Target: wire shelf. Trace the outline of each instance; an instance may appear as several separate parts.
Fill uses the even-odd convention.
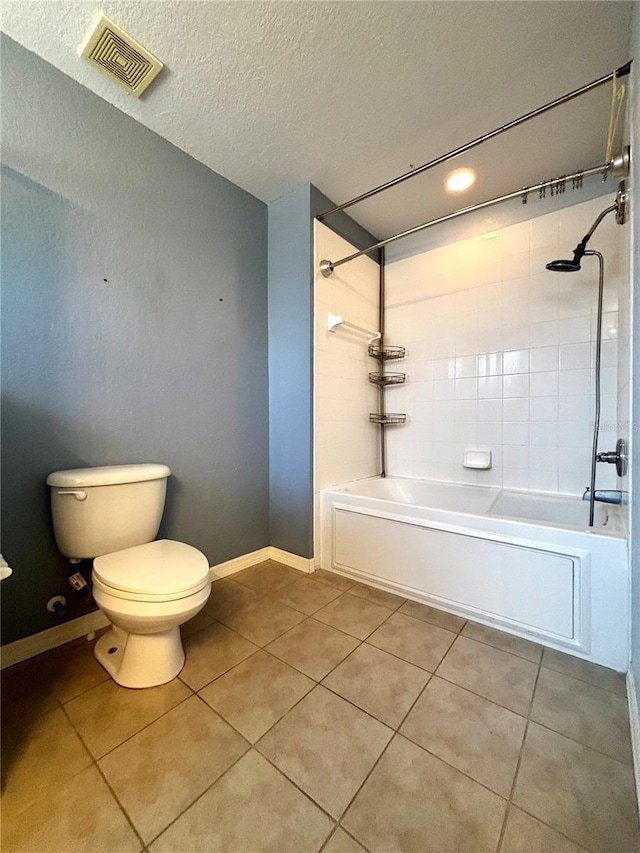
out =
[[[370,422],[382,425],[402,424],[406,423],[406,414],[390,413],[384,414],[374,413],[370,413],[369,418]]]
[[[369,382],[376,385],[384,387],[386,386],[403,384],[406,379],[406,375],[403,373],[369,373]]]
[[[404,358],[406,353],[406,348],[398,346],[385,346],[381,348],[379,344],[373,343],[368,346],[368,353],[371,357],[379,359],[380,361],[395,360]]]

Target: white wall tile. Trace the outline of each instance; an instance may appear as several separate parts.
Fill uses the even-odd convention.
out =
[[[396,410],[410,412],[409,426],[389,433],[389,458],[394,460],[391,473],[500,485],[510,488],[581,494],[589,475],[588,465],[594,409],[593,384],[597,265],[585,262],[582,271],[568,275],[550,273],[544,267],[551,259],[569,255],[603,205],[602,197],[470,240],[464,240],[388,265],[387,331],[395,343],[407,345],[407,359],[402,368],[411,381],[387,395]],[[603,322],[603,425],[601,447],[613,445],[622,405],[628,421],[629,379],[629,293],[628,260],[623,231],[607,218],[597,232],[607,253],[605,294],[607,311]],[[489,472],[466,471],[461,464],[461,450],[473,439],[491,449],[495,463]],[[358,361],[346,348],[340,352],[350,358],[348,379],[355,380]],[[355,387],[337,382],[337,394],[343,396]],[[598,483],[611,481],[610,472],[601,472]],[[396,459],[402,462],[402,469],[395,469]]]
[[[528,349],[517,349],[504,352],[503,359],[503,370],[504,374],[520,374],[529,372],[529,362],[530,354]]]
[[[529,439],[530,424],[527,422],[516,422],[504,421],[502,425],[503,444],[520,445],[528,445]]]
[[[530,365],[531,372],[557,371],[559,368],[559,347],[553,346],[547,347],[536,347],[531,350]]]
[[[560,367],[563,371],[579,369],[585,368],[589,369],[591,366],[591,345],[589,341],[582,343],[577,343],[565,344],[560,347]]]
[[[503,377],[503,395],[505,398],[518,397],[527,397],[529,394],[529,374],[516,374]]]

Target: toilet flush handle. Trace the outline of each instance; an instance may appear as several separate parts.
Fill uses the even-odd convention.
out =
[[[70,495],[75,497],[79,501],[83,501],[87,499],[87,492],[83,490],[58,490],[56,494],[61,496],[64,495]]]

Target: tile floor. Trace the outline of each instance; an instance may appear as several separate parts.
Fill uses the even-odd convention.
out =
[[[3,853],[199,853],[314,853],[424,853],[581,853],[637,853],[640,845],[623,676],[434,609],[322,571],[309,576],[270,562],[216,582],[205,610],[183,628],[188,662],[177,680],[157,688],[135,692],[115,685],[92,657],[92,644],[80,640],[3,672]]]

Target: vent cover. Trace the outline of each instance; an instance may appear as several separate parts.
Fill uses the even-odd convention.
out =
[[[139,96],[163,68],[163,63],[147,50],[135,39],[104,15],[102,15],[81,49],[82,56],[134,96]]]

